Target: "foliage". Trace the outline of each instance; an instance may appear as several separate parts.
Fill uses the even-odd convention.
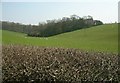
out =
[[[118,82],[118,74],[117,74],[119,70],[118,65],[118,59],[117,54],[108,53],[100,52],[91,52],[83,51],[76,49],[69,49],[57,48],[39,47],[31,46],[7,45],[3,46],[3,60],[2,65],[3,79],[3,83],[14,82],[38,83],[42,81],[47,82],[45,83],[59,81],[73,82],[90,81],[114,81]]]
[[[25,25],[18,23],[11,22],[3,21],[2,22],[2,28],[3,30],[7,30],[11,31],[24,33],[28,33],[29,29],[30,29],[31,25]]]
[[[8,30],[13,31],[26,33],[28,36],[43,37],[47,37],[63,33],[68,32],[74,31],[80,29],[86,28],[97,25],[102,25],[103,23],[101,21],[97,20],[92,20],[94,19],[90,16],[87,16],[82,18],[76,15],[71,15],[69,19],[69,17],[63,17],[62,19],[54,20],[47,20],[47,23],[39,23],[38,27],[37,25],[24,25],[19,23],[9,22],[2,22],[2,29],[4,30]]]

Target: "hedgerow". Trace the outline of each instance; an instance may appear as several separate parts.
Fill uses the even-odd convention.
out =
[[[12,45],[3,45],[2,51],[3,55],[2,59],[2,67],[3,79],[3,83],[12,82],[17,82],[36,83],[44,81],[45,82],[55,82],[60,81],[73,82],[92,81],[119,81],[118,76],[118,69],[119,71],[118,64],[118,58],[117,54],[100,52],[89,52],[76,49],[53,48],[47,47],[28,46]]]

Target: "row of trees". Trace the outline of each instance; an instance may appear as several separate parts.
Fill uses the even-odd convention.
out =
[[[28,33],[29,27],[31,27],[31,25],[25,25],[18,23],[11,22],[3,21],[2,24],[2,28],[3,30],[7,30],[17,32],[24,33]]]
[[[93,20],[93,17],[89,16],[85,16],[82,18],[76,15],[72,15],[69,17],[63,17],[62,19],[54,20],[47,20],[47,22],[45,23],[39,23],[39,25],[25,25],[17,23],[9,22],[2,22],[2,28],[5,30],[9,30],[13,31],[20,32],[28,34],[28,36],[44,37],[47,37],[63,33],[68,32],[70,32],[76,30],[86,28],[90,28],[88,27],[104,24],[101,21],[97,20]]]

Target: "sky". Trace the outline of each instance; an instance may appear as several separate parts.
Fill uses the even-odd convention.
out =
[[[81,1],[75,0],[66,0],[66,3],[65,0],[56,1],[54,0],[35,0],[16,0],[2,0],[1,5],[2,3],[2,20],[4,21],[8,21],[21,23],[26,24],[35,24],[35,25],[39,23],[40,22],[46,22],[46,20],[50,20],[57,19],[64,17],[69,17],[71,15],[75,14],[81,17],[89,15],[93,17],[93,19],[97,20],[101,20],[102,22],[107,23],[118,22],[118,1],[120,0],[98,0],[100,1],[94,0],[79,0]]]
[[[119,0],[118,7],[118,21],[120,24],[120,2]]]

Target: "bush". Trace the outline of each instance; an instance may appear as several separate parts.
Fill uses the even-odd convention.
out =
[[[46,82],[65,81],[69,82],[84,81],[118,81],[118,74],[117,76],[118,70],[118,63],[117,54],[108,53],[98,52],[91,52],[83,51],[76,49],[72,49],[56,48],[31,46],[7,45],[3,45],[3,51],[2,49],[3,55],[3,60],[2,64],[3,64],[2,70],[3,74],[3,83],[16,81],[19,82],[25,82],[30,83],[32,82],[37,83],[42,81]]]

